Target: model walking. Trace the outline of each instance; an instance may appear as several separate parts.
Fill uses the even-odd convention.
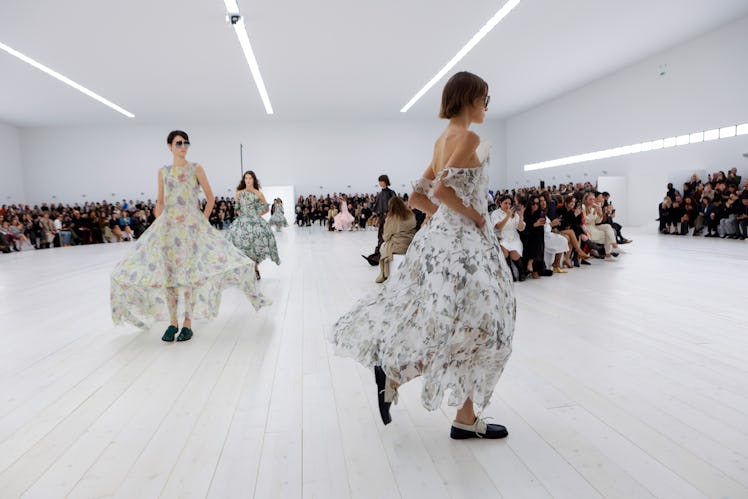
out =
[[[232,224],[226,234],[227,239],[254,261],[256,278],[260,280],[259,263],[268,258],[279,265],[280,261],[278,254],[276,240],[268,223],[261,217],[269,211],[268,205],[263,194],[260,190],[260,184],[253,171],[247,171],[243,176],[237,188],[236,195],[236,204],[239,209],[239,215]]]
[[[187,132],[173,131],[168,135],[167,144],[173,155],[173,163],[158,170],[158,200],[155,210],[156,220],[139,238],[132,252],[116,266],[111,275],[111,296],[112,316],[116,325],[126,322],[141,327],[168,317],[170,324],[162,337],[163,341],[173,341],[178,330],[177,342],[192,338],[192,319],[196,317],[214,318],[218,313],[222,289],[236,285],[242,290],[256,309],[270,304],[257,289],[253,272],[254,263],[229,243],[207,220],[214,203],[214,196],[203,168],[198,164],[186,161],[186,155],[190,144]],[[178,327],[178,303],[181,296],[183,300],[183,322],[181,332]],[[200,211],[198,204],[201,188],[207,200],[204,212]]]
[[[431,219],[415,236],[397,273],[373,294],[360,301],[332,327],[331,339],[338,354],[351,357],[367,367],[374,367],[381,418],[386,425],[390,422],[390,404],[396,400],[397,386],[420,376],[423,382],[420,401],[426,409],[437,410],[446,391],[451,391],[448,404],[459,407],[449,435],[453,438],[504,438],[507,434],[506,428],[497,424],[488,424],[475,413],[488,405],[496,385],[510,355],[515,319],[515,301],[511,274],[501,254],[492,228],[486,224],[488,217],[486,194],[488,190],[487,158],[478,136],[468,129],[471,123],[483,123],[489,99],[487,83],[475,75],[463,71],[453,76],[443,90],[440,116],[449,119],[449,125],[436,141],[432,162],[416,184],[410,200],[411,205],[431,215]]]
[[[282,228],[288,225],[284,212],[283,203],[280,198],[276,198],[273,203],[271,210],[271,215],[269,223],[271,227],[275,227],[278,232],[280,232]]]

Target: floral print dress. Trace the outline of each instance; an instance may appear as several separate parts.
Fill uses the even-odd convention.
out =
[[[274,206],[273,213],[270,218],[269,224],[276,227],[279,231],[282,227],[286,227],[288,225],[287,221],[285,217],[283,206],[282,204],[275,204]]]
[[[367,367],[380,365],[388,377],[401,384],[418,376],[422,377],[421,405],[430,410],[437,410],[446,391],[450,390],[449,405],[461,406],[469,396],[479,409],[486,407],[510,355],[515,321],[516,307],[512,278],[489,221],[486,197],[488,182],[486,168],[487,154],[479,168],[444,168],[432,183],[424,178],[414,185],[416,191],[433,198],[433,187],[440,182],[453,189],[465,205],[474,207],[487,221],[483,228],[478,228],[473,221],[444,206],[440,206],[429,222],[416,234],[397,273],[374,292],[361,300],[334,324],[330,337],[337,354],[353,358]]]
[[[267,209],[267,204],[260,199],[253,191],[241,190],[238,195],[240,214],[234,221],[227,232],[226,238],[247,256],[257,263],[269,258],[278,265],[280,264],[276,241],[269,224],[259,215]]]
[[[233,246],[211,225],[199,207],[200,188],[195,172],[196,164],[190,163],[184,166],[164,166],[162,172],[164,187],[164,208],[162,213],[137,241],[132,251],[111,272],[111,299],[112,317],[115,324],[129,323],[144,328],[157,321],[168,320],[167,288],[176,289],[181,297],[183,291],[189,291],[194,302],[190,318],[213,318],[218,314],[222,290],[228,287],[239,287],[256,310],[271,303],[257,289],[254,271],[254,263]]]

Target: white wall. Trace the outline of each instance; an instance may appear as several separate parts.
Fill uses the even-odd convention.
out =
[[[23,181],[21,145],[20,138],[20,131],[16,128],[0,123],[0,205],[17,203],[25,201],[25,197]]]
[[[76,202],[88,200],[155,197],[157,168],[172,160],[165,143],[166,136],[172,128],[183,128],[189,134],[192,145],[188,159],[199,162],[205,167],[216,195],[232,195],[240,177],[239,143],[243,143],[244,167],[255,171],[263,185],[293,185],[297,195],[339,192],[378,192],[377,177],[383,173],[388,174],[396,191],[410,191],[410,181],[420,177],[430,160],[434,141],[447,122],[436,119],[425,121],[322,122],[282,122],[259,125],[204,125],[49,128],[23,128],[21,135],[27,202],[51,201]],[[495,146],[490,174],[503,182],[505,158],[503,122],[491,122],[477,127],[476,131]]]
[[[508,119],[506,123],[507,157],[507,182],[510,187],[544,180],[551,184],[572,180],[594,180],[601,175],[620,175],[668,179],[670,171],[725,170],[735,165],[745,178],[748,174],[748,162],[741,154],[748,151],[748,136],[721,140],[531,172],[522,171],[526,164],[730,125],[748,122],[748,69],[745,52],[748,45],[748,16],[720,29],[655,56],[531,110]],[[649,210],[655,212],[660,195],[639,200],[647,205],[646,218],[630,211],[631,223],[639,225],[649,222]],[[668,64],[667,75],[659,76],[660,64]]]

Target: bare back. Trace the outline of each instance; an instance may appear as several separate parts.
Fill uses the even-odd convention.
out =
[[[433,156],[430,168],[434,178],[445,168],[474,168],[479,167],[481,163],[476,152],[477,147],[480,143],[480,138],[474,132],[464,129],[456,129],[449,127],[440,135],[435,144]]]

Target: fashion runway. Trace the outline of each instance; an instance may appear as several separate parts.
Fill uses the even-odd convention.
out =
[[[30,251],[0,256],[0,495],[4,498],[177,497],[387,498],[608,497],[646,498],[748,497],[748,346],[745,281],[748,270],[748,245],[740,241],[657,235],[653,231],[625,230],[634,241],[614,263],[594,259],[592,265],[561,275],[516,284],[518,307],[513,354],[484,415],[508,427],[510,437],[497,441],[452,441],[449,436],[453,407],[429,413],[421,407],[419,380],[403,386],[389,426],[380,423],[373,374],[350,360],[333,356],[325,335],[335,320],[375,285],[378,268],[368,266],[359,255],[369,254],[376,244],[375,231],[330,233],[318,227],[291,227],[276,235],[282,264],[262,263],[260,289],[274,304],[257,312],[237,289],[225,292],[217,320],[195,320],[192,341],[166,344],[160,340],[165,323],[146,331],[112,325],[109,303],[109,273],[134,242]]]

